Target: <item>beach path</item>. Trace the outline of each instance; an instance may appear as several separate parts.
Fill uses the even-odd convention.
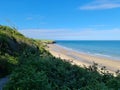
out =
[[[5,77],[0,79],[0,90],[2,90],[5,85],[8,81],[9,80],[8,76]]]

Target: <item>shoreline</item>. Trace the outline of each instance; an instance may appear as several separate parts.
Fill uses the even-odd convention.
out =
[[[73,64],[80,65],[81,67],[93,65],[93,62],[97,63],[100,68],[104,66],[106,66],[106,69],[111,72],[114,73],[118,70],[120,70],[120,61],[107,58],[103,57],[98,57],[94,55],[90,55],[85,53],[83,53],[67,48],[65,48],[59,45],[55,44],[49,44],[46,46],[50,47],[46,49],[54,56],[58,58],[64,59],[69,61]]]
[[[108,55],[107,55],[96,53],[85,52],[84,50],[84,52],[82,51],[76,50],[71,48],[65,47],[61,45],[57,44],[53,44],[56,45],[65,49],[70,50],[74,52],[76,52],[82,54],[93,56],[100,58],[105,58],[111,60],[120,61],[120,58],[116,57],[118,58]]]

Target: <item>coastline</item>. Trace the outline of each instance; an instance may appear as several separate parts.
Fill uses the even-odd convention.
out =
[[[101,67],[106,66],[107,70],[108,70],[113,73],[113,72],[117,72],[115,71],[120,70],[120,61],[106,58],[104,57],[99,57],[92,55],[91,55],[84,53],[79,52],[69,49],[63,47],[56,44],[49,44],[46,46],[50,47],[46,49],[54,56],[58,58],[64,59],[69,61],[73,64],[74,64],[78,65],[82,67],[87,66],[89,66],[93,64],[93,62],[98,63],[98,67]]]

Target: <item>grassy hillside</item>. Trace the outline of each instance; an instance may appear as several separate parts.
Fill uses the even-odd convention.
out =
[[[0,26],[0,74],[1,72],[0,77],[1,77],[7,74],[9,74],[14,67],[15,66],[19,64],[20,62],[20,60],[21,56],[26,57],[27,57],[32,54],[32,55],[37,54],[38,54],[38,55],[42,53],[46,51],[44,51],[42,43],[31,39],[27,38],[18,32],[18,31],[7,26]]]
[[[0,77],[10,74],[10,80],[6,86],[5,86],[4,90],[119,90],[120,88],[120,76],[118,71],[117,75],[119,76],[115,77],[111,74],[110,73],[105,71],[105,68],[101,68],[103,69],[102,74],[98,74],[97,64],[93,63],[95,64],[93,65],[88,68],[82,68],[78,66],[74,65],[72,65],[68,62],[59,58],[56,58],[52,56],[49,52],[44,49],[44,43],[38,40],[35,40],[27,38],[14,29],[6,26],[0,26]]]

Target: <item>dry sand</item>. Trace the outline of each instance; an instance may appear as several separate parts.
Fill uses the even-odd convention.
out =
[[[118,70],[120,70],[120,60],[114,60],[103,57],[100,57],[96,56],[83,53],[81,53],[76,51],[70,50],[72,49],[67,49],[63,47],[56,44],[48,44],[49,49],[48,47],[47,50],[49,50],[49,51],[53,56],[58,57],[62,59],[64,59],[72,61],[71,63],[74,64],[79,65],[83,67],[84,65],[88,66],[93,64],[93,62],[97,63],[99,64],[99,68],[100,67],[106,66],[107,68],[107,70],[111,71],[109,72],[114,72]]]

